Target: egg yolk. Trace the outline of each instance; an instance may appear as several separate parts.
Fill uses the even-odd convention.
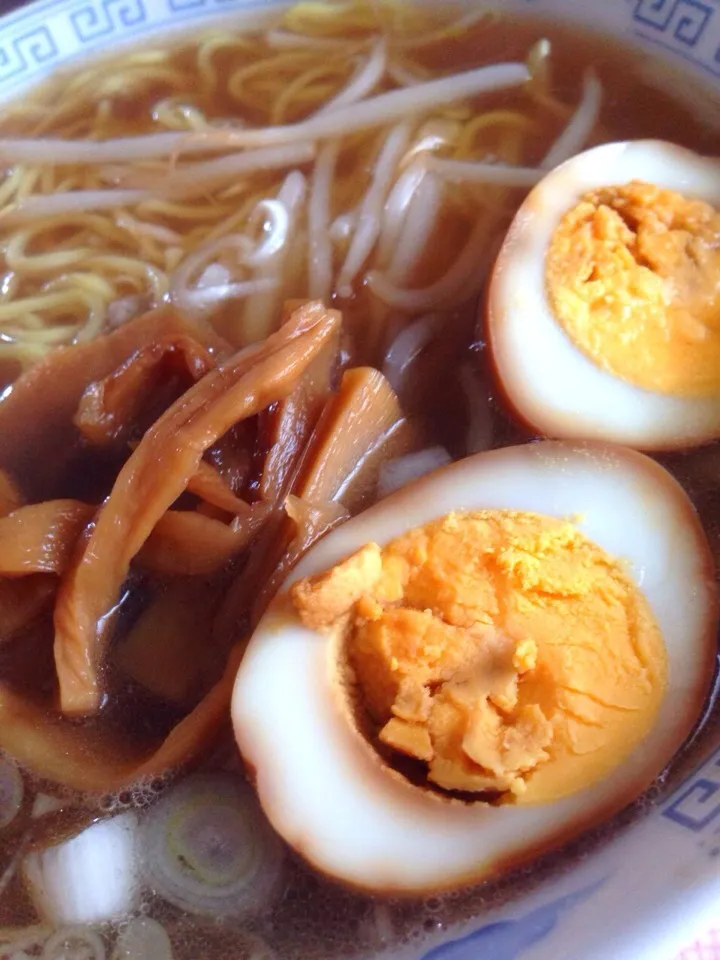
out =
[[[708,204],[647,183],[634,181],[623,186],[602,188],[588,194],[562,218],[552,237],[546,260],[546,284],[552,311],[570,338],[596,365],[637,386],[664,394],[692,397],[720,395],[720,213]]]
[[[645,737],[655,720],[666,686],[667,662],[663,639],[646,600],[622,566],[568,522],[526,512],[484,511],[450,515],[404,534],[383,548],[371,543],[329,571],[297,582],[290,593],[303,622],[314,629],[343,628],[347,655],[362,702],[384,747],[422,763],[429,782],[444,791],[499,794],[518,803],[546,802],[582,789],[606,775]]]

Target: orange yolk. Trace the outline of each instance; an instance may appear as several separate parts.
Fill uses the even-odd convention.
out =
[[[596,365],[637,386],[660,393],[692,397],[720,395],[720,213],[709,205],[647,183],[634,181],[624,186],[603,188],[588,194],[564,216],[552,237],[546,260],[547,293],[555,316],[571,339]]]
[[[424,763],[428,781],[444,791],[501,794],[518,803],[547,802],[581,789],[609,774],[650,731],[666,687],[667,663],[663,638],[645,599],[620,563],[590,541],[572,523],[534,514],[504,510],[451,515],[410,531],[384,547],[371,543],[327,572],[297,582],[290,591],[303,622],[314,629],[344,629],[347,655],[365,706],[385,747]]]

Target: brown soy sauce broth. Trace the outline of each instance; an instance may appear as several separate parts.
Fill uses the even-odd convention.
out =
[[[250,923],[194,917],[147,893],[141,910],[163,922],[170,935],[176,960],[244,960],[255,952],[253,934],[263,937],[282,960],[311,960],[370,955],[403,943],[417,942],[418,953],[423,938],[506,902],[564,872],[645,815],[693,768],[720,733],[720,706],[715,698],[709,703],[697,734],[646,794],[612,820],[571,841],[562,850],[545,855],[497,879],[446,896],[421,900],[377,899],[348,892],[314,873],[290,855],[285,895],[270,913]],[[443,47],[420,51],[414,59],[421,68],[462,70],[500,59],[524,59],[530,46],[541,37],[548,37],[553,45],[554,93],[566,103],[575,103],[583,70],[591,63],[605,88],[599,140],[653,137],[669,139],[705,153],[720,153],[720,132],[704,127],[687,109],[638,77],[636,54],[613,41],[526,16],[505,16],[452,38]],[[420,363],[417,376],[427,387],[411,401],[429,436],[459,457],[467,453],[468,405],[457,383],[457,365],[470,364],[479,390],[488,399],[495,447],[531,439],[509,419],[496,399],[485,359],[482,325],[476,326],[478,303],[471,303],[453,319],[461,333],[447,350],[442,363]],[[33,828],[48,843],[59,840],[81,826],[122,809],[136,809],[140,818],[168,785],[162,781],[109,798],[84,797],[28,777],[21,825],[29,824],[29,801],[38,790],[63,797],[64,809]],[[717,556],[720,550],[720,465],[714,482],[698,479],[697,455],[662,458],[695,500]],[[36,921],[36,915],[18,874],[0,894],[0,926],[22,926]],[[143,704],[127,689],[105,721],[139,737],[151,714],[146,709],[145,720],[129,719]],[[231,736],[226,732],[204,767],[242,773]],[[22,839],[18,823],[0,833],[0,875],[18,851]],[[136,132],[139,121],[146,125],[149,101],[127,105],[126,133]],[[233,103],[221,98],[207,108],[211,116],[233,116]],[[187,42],[181,42],[174,56],[177,65],[192,70]],[[552,138],[540,131],[530,162],[538,162]],[[498,106],[514,107],[517,94],[509,93],[495,98]],[[361,295],[345,312],[361,314],[364,306]],[[360,345],[357,357],[380,363],[378,350],[365,357]],[[106,927],[108,944],[113,940],[113,928]],[[720,445],[715,446],[716,462],[720,464]],[[167,717],[156,719],[166,729]],[[448,5],[448,18],[457,12]]]

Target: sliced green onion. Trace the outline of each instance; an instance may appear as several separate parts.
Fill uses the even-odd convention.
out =
[[[137,819],[134,813],[127,813],[97,822],[70,840],[27,855],[22,866],[30,894],[40,915],[51,922],[70,925],[105,921],[121,917],[134,908],[139,894],[137,843]]]
[[[149,917],[139,917],[130,921],[120,932],[113,951],[112,960],[173,960],[172,947],[169,937],[163,926],[155,920]]]
[[[278,894],[282,883],[284,854],[282,845],[264,818],[253,792],[247,784],[226,775],[197,775],[186,780],[164,797],[149,813],[143,831],[144,870],[146,881],[156,894],[176,906],[196,914],[248,916],[261,912]]]
[[[106,953],[103,941],[99,934],[89,927],[71,926],[57,930],[45,943],[41,956],[41,960],[106,960]]]

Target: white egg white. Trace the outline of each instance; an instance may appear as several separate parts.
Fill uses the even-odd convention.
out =
[[[476,880],[548,848],[624,806],[639,794],[669,762],[696,722],[711,680],[718,612],[709,546],[689,499],[671,475],[645,455],[613,446],[545,441],[476,455],[438,470],[383,501],[328,535],[307,554],[254,633],[237,677],[231,710],[237,742],[254,777],[261,804],[278,833],[317,869],[352,886],[372,891],[416,893],[445,889]],[[520,807],[462,803],[415,786],[387,767],[352,722],[346,698],[336,680],[337,655],[332,639],[303,626],[289,601],[288,586],[297,578],[325,570],[372,540],[383,546],[406,531],[453,511],[512,508],[561,518],[576,517],[584,533],[613,556],[624,559],[649,602],[663,634],[669,655],[669,690],[649,737],[606,780],[552,804]]]
[[[486,307],[487,332],[495,369],[508,401],[522,420],[545,436],[569,439],[598,439],[656,451],[688,448],[720,437],[720,396],[697,398],[673,396],[640,388],[598,367],[573,342],[555,318],[547,296],[545,269],[547,251],[560,220],[589,191],[602,187],[623,185],[638,179],[720,207],[720,162],[669,143],[651,140],[610,143],[579,154],[549,173],[528,195],[512,223],[494,267]]]

